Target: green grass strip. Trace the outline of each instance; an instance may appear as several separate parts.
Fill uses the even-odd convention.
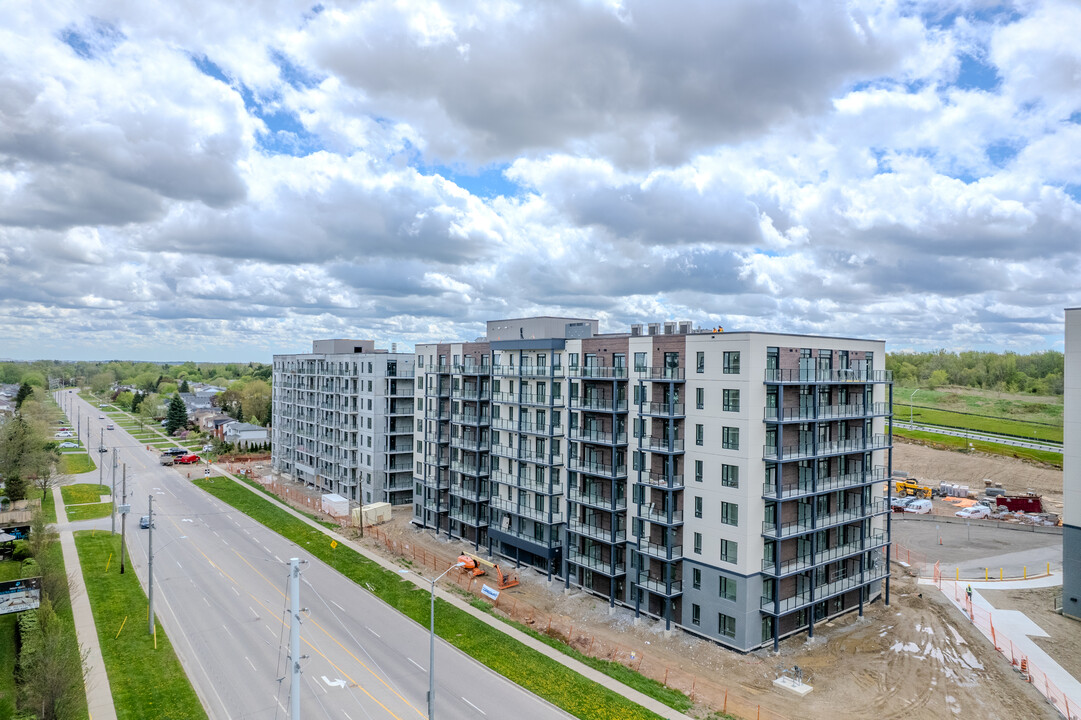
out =
[[[109,486],[95,483],[80,483],[61,487],[61,494],[65,504],[74,504],[97,503],[101,501],[101,496],[110,494],[111,490]]]
[[[16,650],[17,622],[17,614],[13,613],[0,616],[0,718],[9,717],[14,710],[16,701],[16,690],[15,675],[17,656]],[[5,581],[17,579],[21,576],[21,563],[9,560],[4,562],[0,562],[0,581]]]
[[[65,506],[67,517],[70,522],[108,517],[112,511],[112,503],[97,503],[93,504],[75,505]]]
[[[964,430],[1014,436],[1020,439],[1030,439],[1036,442],[1053,442],[1062,443],[1064,430],[1060,427],[1050,427],[1044,424],[1035,424],[1019,420],[991,418],[943,410],[917,407],[912,407],[910,413],[908,407],[895,405],[895,421],[923,423]]]
[[[1059,468],[1063,466],[1063,454],[969,439],[965,438],[927,432],[903,430],[895,427],[893,432],[895,436],[922,442],[930,446],[949,450],[968,451],[970,442],[973,450],[991,454],[1039,462]]]
[[[630,720],[660,717],[621,695],[571,670],[560,663],[525,645],[437,597],[436,632],[443,639],[510,680],[578,718],[585,720]],[[198,486],[298,545],[358,584],[366,584],[375,595],[425,628],[428,624],[429,593],[343,545],[331,549],[330,537],[224,477],[194,481]]]
[[[208,718],[184,671],[160,622],[156,622],[157,648],[147,629],[148,601],[134,572],[119,574],[120,536],[106,532],[78,531],[74,535],[116,710],[119,719],[185,719]]]
[[[62,454],[60,460],[58,467],[58,471],[62,474],[73,475],[85,473],[96,469],[97,467],[92,458],[86,454],[78,453],[80,454]]]

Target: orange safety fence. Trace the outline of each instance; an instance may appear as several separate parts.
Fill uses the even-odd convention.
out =
[[[1081,720],[1081,703],[1077,698],[1068,696],[1051,681],[1043,670],[1036,666],[1019,646],[1015,642],[994,625],[994,613],[985,608],[976,606],[968,595],[967,582],[943,579],[937,563],[935,563],[934,582],[947,597],[951,597],[963,607],[970,620],[994,646],[1028,682],[1032,683],[1063,716],[1069,720]]]
[[[894,542],[892,546],[891,560],[902,562],[909,566],[918,576],[922,576],[923,571],[927,563],[926,555],[920,552],[912,550],[901,544]]]
[[[568,618],[543,612],[509,592],[501,592],[493,606],[502,614],[536,632],[558,639],[581,653],[596,658],[617,662],[668,687],[681,691],[693,701],[716,711],[751,720],[786,720],[786,718],[761,704],[708,679],[669,665],[663,661],[647,655],[640,650],[619,644],[595,635],[587,623],[574,623]],[[408,559],[425,570],[442,572],[457,561],[457,556],[441,555],[409,542],[390,538],[376,526],[365,526],[364,531],[366,538],[379,541],[394,555]],[[494,584],[489,576],[476,577],[466,572],[448,574],[444,579],[453,582],[468,593],[481,597],[481,589],[486,582]],[[754,657],[744,656],[745,662],[758,662]]]

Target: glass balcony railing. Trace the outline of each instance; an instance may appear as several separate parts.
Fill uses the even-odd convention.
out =
[[[764,372],[764,381],[770,383],[893,383],[892,371],[884,370],[854,369],[818,369],[814,368],[794,369],[767,368]]]

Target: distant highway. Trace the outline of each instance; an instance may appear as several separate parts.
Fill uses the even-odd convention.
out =
[[[1063,450],[1061,445],[1046,444],[1027,440],[946,428],[916,423],[899,422],[894,420],[894,427],[902,429],[939,434],[999,444],[1062,454]]]

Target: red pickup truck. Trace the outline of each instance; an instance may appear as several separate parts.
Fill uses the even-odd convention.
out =
[[[188,454],[175,459],[175,463],[180,464],[192,464],[196,463],[200,461],[200,456],[193,454]]]

